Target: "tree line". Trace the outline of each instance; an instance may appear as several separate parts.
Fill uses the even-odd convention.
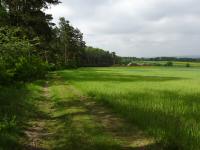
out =
[[[143,61],[153,61],[158,62],[162,61],[173,62],[200,62],[200,58],[196,57],[198,58],[181,57],[161,57],[145,58],[129,57],[120,57],[120,61],[117,63],[123,65],[127,65],[132,62]],[[159,63],[155,63],[158,65],[159,65]]]
[[[52,21],[53,18],[51,14],[47,14],[42,10],[48,9],[50,5],[57,5],[61,2],[58,0],[0,0],[0,84],[16,81],[28,81],[43,77],[49,70],[53,70],[71,68],[75,68],[84,66],[111,66],[118,62],[120,58],[114,53],[100,49],[86,46],[86,43],[83,39],[83,34],[79,29],[72,26],[69,21],[62,17],[59,21],[59,25],[56,26]]]

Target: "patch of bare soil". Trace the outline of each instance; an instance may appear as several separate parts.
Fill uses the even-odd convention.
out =
[[[49,149],[45,144],[45,140],[53,134],[53,133],[50,132],[46,124],[52,121],[50,115],[48,111],[51,111],[52,104],[47,100],[51,97],[49,97],[48,88],[48,82],[45,83],[43,90],[44,95],[43,100],[40,100],[37,105],[41,112],[41,114],[38,114],[37,118],[36,119],[29,122],[28,124],[29,126],[25,132],[27,139],[25,149],[28,150],[45,150]]]

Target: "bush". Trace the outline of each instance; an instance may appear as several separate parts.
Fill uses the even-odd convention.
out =
[[[158,63],[153,63],[153,66],[162,66],[162,64]]]
[[[78,67],[76,60],[69,60],[65,66],[65,69],[77,69]]]
[[[173,66],[173,62],[169,61],[163,66],[165,66],[169,67]]]
[[[13,28],[7,27],[1,27],[0,30],[0,84],[3,84],[13,82],[17,80],[18,81],[27,81],[40,78],[45,76],[48,67],[35,53],[36,50],[35,45],[31,44],[31,42],[26,37],[26,36],[22,30],[22,29],[14,27]]]
[[[11,82],[11,79],[13,75],[11,74],[13,73],[9,73],[8,69],[7,71],[4,64],[0,63],[0,84],[5,84]]]
[[[190,67],[190,64],[188,63],[187,62],[186,67]]]
[[[21,58],[20,58],[19,62],[16,63],[15,73],[14,76],[15,80],[22,81],[30,81],[35,79],[44,78],[48,70],[48,65],[42,62],[39,58],[35,57],[32,57],[29,59],[23,57]]]

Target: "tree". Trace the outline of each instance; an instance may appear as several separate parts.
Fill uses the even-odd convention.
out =
[[[20,80],[25,81],[30,80],[44,76],[46,72],[46,65],[40,60],[36,54],[36,49],[34,44],[31,44],[31,42],[24,34],[22,29],[14,27],[1,27],[0,30],[0,83],[6,83],[12,81]]]
[[[80,30],[71,26],[69,20],[68,22],[64,17],[60,18],[59,26],[58,28],[54,28],[54,39],[51,44],[52,49],[57,49],[56,50],[56,51],[54,50],[54,56],[52,55],[54,58],[56,55],[58,61],[60,58],[59,63],[62,65],[66,67],[77,67],[79,64],[80,58],[84,51],[85,46],[85,42],[83,40],[83,35],[80,31]]]
[[[173,66],[173,62],[169,61],[165,64],[165,66],[170,67],[172,67]]]
[[[0,0],[0,26],[5,26],[8,22],[7,23],[8,19],[8,15],[6,10],[2,2]]]
[[[11,0],[2,0],[8,10],[9,18],[10,25],[14,26],[23,27],[29,31],[30,35],[35,36],[35,34],[38,36],[42,36],[46,41],[50,40],[51,36],[51,29],[52,25],[55,25],[52,22],[51,24],[52,16],[48,14],[46,14],[41,10],[46,9],[47,9],[50,4],[54,4],[55,5],[59,3],[59,1],[57,0]]]
[[[111,66],[118,62],[118,58],[114,52],[105,51],[101,49],[97,48],[90,47],[86,47],[84,57],[82,59],[82,66]]]
[[[43,10],[48,8],[50,4],[55,5],[59,3],[59,0],[0,0],[0,26],[8,26],[0,29],[0,68],[4,73],[6,72],[12,76],[11,78],[20,79],[18,78],[25,79],[29,74],[32,75],[38,70],[42,63],[50,64],[51,68],[56,69],[70,67],[76,67],[85,65],[94,66],[109,66],[115,64],[118,59],[115,53],[111,53],[100,49],[90,47],[86,49],[86,44],[83,38],[83,34],[79,29],[72,26],[69,21],[64,18],[60,18],[59,26],[55,28],[52,22],[52,15],[46,14]],[[35,69],[35,72],[30,71]]]
[[[73,26],[72,28],[69,24],[69,21],[66,21],[65,18],[61,17],[63,18],[60,18],[59,27],[59,33],[60,43],[63,47],[64,51],[64,64],[67,65],[69,54],[68,52],[70,51],[70,44],[71,38],[73,35]]]
[[[186,67],[190,67],[191,66],[189,62],[188,64],[187,62]]]

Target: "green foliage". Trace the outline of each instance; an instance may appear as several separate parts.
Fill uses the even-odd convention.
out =
[[[16,80],[23,81],[31,81],[35,79],[37,79],[44,78],[48,70],[48,65],[42,62],[39,58],[35,57],[32,57],[29,59],[23,57],[21,58],[20,58],[18,62],[16,64],[15,72],[14,77]]]
[[[0,2],[0,26],[6,25],[6,24],[8,21],[8,15],[6,11],[6,10],[1,3],[1,0]]]
[[[20,144],[21,139],[24,135],[23,131],[24,131],[25,127],[27,127],[27,122],[31,119],[38,113],[39,113],[36,107],[35,106],[35,102],[40,99],[40,88],[36,83],[34,84],[28,84],[24,85],[20,84],[12,84],[12,86],[2,87],[0,85],[0,150],[16,150],[27,149],[21,147],[21,142]]]
[[[130,66],[165,66],[167,62],[168,61],[156,61],[144,60],[146,61],[142,60],[137,60],[133,61],[129,61]],[[182,61],[184,62],[178,61],[173,61],[173,66],[176,67],[186,67],[187,64],[191,65],[189,66],[194,68],[198,68],[200,67],[200,63],[196,62],[192,62]],[[126,63],[124,63],[123,58],[122,61],[122,65],[124,65],[124,67]]]
[[[87,50],[85,42],[83,39],[83,35],[79,29],[75,28],[64,17],[60,18],[59,26],[54,28],[53,27],[55,24],[52,23],[52,16],[45,13],[42,9],[47,9],[50,4],[58,4],[60,0],[39,0],[37,1],[33,0],[25,1],[17,0],[13,1],[7,0],[2,0],[1,4],[5,4],[0,6],[0,18],[6,18],[6,21],[0,20],[3,25],[8,25],[12,26],[3,29],[6,34],[8,29],[13,31],[8,31],[9,36],[6,40],[5,36],[2,41],[4,48],[4,52],[9,51],[6,57],[12,66],[19,61],[23,60],[25,59],[29,49],[29,55],[33,54],[33,50],[38,49],[34,53],[39,58],[51,65],[50,69],[54,70],[62,68],[76,68],[82,66],[110,66],[117,63],[119,59],[114,53],[110,53],[106,51],[89,48],[94,52]],[[34,45],[34,37],[38,37],[39,41],[37,45]],[[17,30],[23,29],[23,33]],[[30,60],[26,60],[26,62],[30,62]],[[20,60],[16,60],[17,57]],[[12,60],[15,61],[11,63]],[[16,59],[12,59],[13,57]],[[7,62],[7,60],[4,61]]]
[[[158,62],[144,61],[132,61],[134,62],[130,62],[130,63],[126,65],[129,66],[162,66],[162,64]]]
[[[169,61],[165,64],[165,66],[170,67],[172,67],[173,66],[173,62]]]
[[[75,28],[71,26],[69,21],[65,20],[65,18],[60,18],[59,27],[54,29],[55,39],[51,42],[51,46],[53,54],[54,55],[50,55],[50,59],[49,59],[52,64],[54,64],[55,68],[76,68],[82,66],[111,66],[115,64],[120,62],[120,58],[113,52],[105,51],[101,49],[91,47],[87,47],[85,46],[85,42],[83,40],[83,35],[80,31],[80,30]]]
[[[43,77],[46,72],[46,65],[34,54],[36,50],[35,46],[27,39],[23,32],[20,28],[15,28],[3,27],[1,28],[0,29],[0,69],[1,67],[0,76],[0,83],[6,83],[10,81],[20,80],[26,81],[35,78]]]
[[[90,47],[86,47],[84,55],[82,60],[82,64],[80,65],[85,66],[110,66],[114,65],[117,61],[117,55],[116,57],[115,53],[110,53],[109,51],[105,51],[101,49],[97,48]]]
[[[1,60],[0,63],[0,83],[9,83],[11,80],[12,76],[13,76],[11,72],[8,71],[10,70],[7,70],[5,66],[6,66],[4,62]]]
[[[9,16],[10,16],[9,20],[9,24],[13,26],[18,26],[23,27],[27,30],[28,30],[31,35],[34,34],[43,38],[48,41],[50,38],[51,40],[51,28],[53,24],[51,21],[53,19],[51,15],[46,14],[43,10],[44,8],[48,8],[50,4],[57,4],[60,2],[57,0],[36,0],[38,1],[32,0],[24,0],[26,1],[18,0],[1,0],[9,11]]]
[[[192,66],[188,63],[187,62],[186,67],[190,67]]]
[[[69,21],[65,20],[65,18],[60,18],[59,27],[54,29],[55,38],[54,39],[51,43],[51,47],[53,51],[53,53],[50,57],[50,62],[54,64],[59,67],[61,66],[64,68],[76,68],[78,65],[78,61],[79,63],[80,56],[84,51],[85,46],[85,42],[83,40],[83,35],[80,31],[79,29],[76,29],[72,26],[71,26]]]

